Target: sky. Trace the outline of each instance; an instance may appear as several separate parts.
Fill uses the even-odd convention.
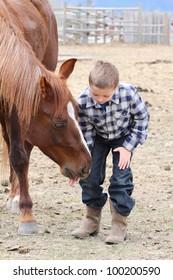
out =
[[[140,3],[142,6],[142,10],[145,11],[151,11],[158,10],[168,12],[173,12],[173,0],[91,0],[91,1],[95,7],[137,7]],[[80,3],[84,6],[86,6],[88,2],[88,0],[66,0],[68,6],[69,5],[75,5]],[[52,1],[56,2],[56,0],[49,0]],[[65,1],[61,0],[62,3]]]

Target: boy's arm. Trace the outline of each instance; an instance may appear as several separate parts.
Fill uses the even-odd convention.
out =
[[[143,144],[143,143],[147,137],[148,128],[148,124],[150,116],[146,106],[144,102],[137,91],[136,89],[134,96],[133,94],[130,106],[131,108],[131,113],[133,120],[131,125],[130,132],[123,145],[126,149],[132,152],[137,146],[139,144]]]
[[[80,107],[79,105],[79,113],[78,115],[79,119],[78,117],[79,124],[83,134],[85,140],[87,144],[90,151],[92,150],[94,143],[94,141],[96,134],[94,127],[89,121],[89,118],[85,115],[83,111]]]
[[[78,121],[83,134],[85,140],[87,144],[90,151],[90,153],[92,149],[94,144],[94,141],[96,133],[93,126],[89,121],[89,120],[80,107],[80,104],[79,107]],[[77,179],[70,179],[68,184],[72,186],[79,181],[79,178],[75,178]]]

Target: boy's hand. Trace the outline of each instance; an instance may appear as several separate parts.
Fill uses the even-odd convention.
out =
[[[119,162],[118,165],[119,169],[124,169],[129,167],[130,166],[131,152],[125,148],[123,147],[119,147],[115,149],[114,148],[113,152],[119,152],[120,154]]]
[[[79,178],[74,178],[76,179],[69,179],[69,185],[72,186],[76,183],[79,182]]]

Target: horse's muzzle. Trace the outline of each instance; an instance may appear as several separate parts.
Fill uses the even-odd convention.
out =
[[[63,174],[67,177],[71,179],[79,178],[84,179],[87,177],[88,177],[88,176],[90,172],[90,167],[88,166],[83,166],[83,167],[76,171],[75,171],[68,167],[65,168]]]

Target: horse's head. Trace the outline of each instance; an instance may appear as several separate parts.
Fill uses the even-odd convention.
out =
[[[70,59],[63,63],[60,68],[58,76],[49,72],[49,75],[42,75],[40,78],[39,85],[41,96],[41,98],[38,111],[36,115],[32,120],[28,132],[28,136],[30,141],[33,145],[38,146],[40,150],[59,165],[63,175],[72,179],[79,178],[77,177],[83,178],[87,177],[89,173],[91,165],[91,157],[77,121],[78,111],[78,106],[66,84],[66,81],[72,72],[76,61],[75,59]]]

